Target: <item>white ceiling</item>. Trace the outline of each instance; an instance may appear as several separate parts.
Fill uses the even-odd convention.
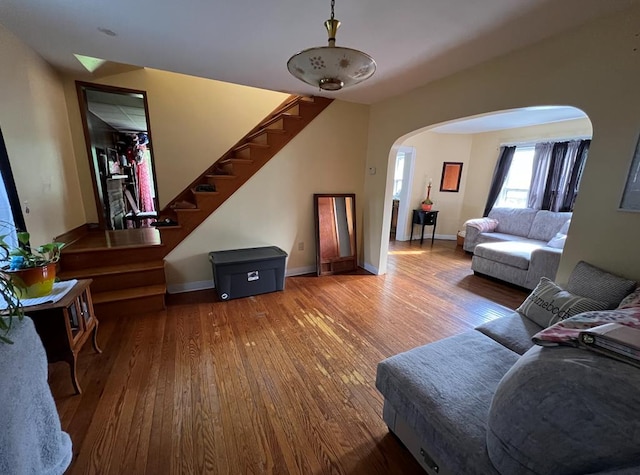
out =
[[[89,111],[114,128],[119,131],[131,131],[144,132],[148,131],[143,96],[138,94],[126,94],[103,92],[91,90],[86,90],[87,104]]]
[[[485,115],[464,119],[449,122],[430,129],[429,132],[452,134],[473,134],[522,127],[586,118],[588,117],[584,112],[576,108],[567,106],[541,106],[539,107],[530,107],[507,111],[497,112]]]
[[[322,24],[330,15],[330,1],[273,0],[269,1],[244,0],[222,1],[115,0],[94,2],[83,0],[1,0],[0,5],[0,22],[57,68],[79,72],[82,68],[74,53],[132,65],[149,67],[291,93],[318,94],[317,90],[300,82],[288,74],[286,62],[292,54],[309,47],[326,45],[326,33]],[[628,7],[639,0],[373,0],[336,0],[335,14],[342,24],[337,36],[337,44],[363,50],[375,58],[378,68],[372,79],[340,92],[323,94],[354,102],[373,103],[412,89],[423,84],[540,40],[601,15]]]

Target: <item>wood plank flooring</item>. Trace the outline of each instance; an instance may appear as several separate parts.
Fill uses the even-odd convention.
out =
[[[133,474],[404,474],[423,473],[416,462],[387,429],[381,418],[382,397],[374,387],[376,364],[385,357],[466,330],[488,320],[507,314],[527,297],[524,291],[472,275],[469,258],[454,242],[436,241],[435,246],[391,242],[387,276],[351,275],[288,277],[284,291],[221,303],[212,290],[171,296],[165,311],[118,319],[100,314],[99,342],[104,354],[94,354],[88,344],[79,357],[78,374],[83,394],[74,396],[66,363],[50,364],[50,382],[64,428],[73,440],[74,459],[68,473]]]

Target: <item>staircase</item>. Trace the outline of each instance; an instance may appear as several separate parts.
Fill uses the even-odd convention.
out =
[[[163,258],[184,239],[272,158],[331,103],[332,99],[317,97],[290,96],[210,167],[173,199],[160,211],[158,220],[165,225],[152,229],[147,228],[116,231],[90,231],[86,226],[55,239],[68,243],[62,252],[60,279],[93,278],[91,289],[97,316],[116,315],[130,315],[164,309],[166,288]]]

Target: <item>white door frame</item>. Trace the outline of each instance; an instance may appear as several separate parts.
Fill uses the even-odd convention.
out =
[[[407,225],[410,218],[409,215],[411,208],[409,201],[411,196],[412,180],[414,172],[415,160],[416,152],[414,147],[401,146],[397,152],[405,152],[405,161],[403,171],[403,175],[402,188],[400,193],[396,232],[396,240],[400,241],[404,241],[408,240]]]

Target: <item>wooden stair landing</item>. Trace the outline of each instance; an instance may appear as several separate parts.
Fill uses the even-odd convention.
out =
[[[158,221],[168,220],[171,225],[154,228],[129,229],[116,231],[90,231],[86,225],[55,239],[69,244],[62,251],[59,273],[60,279],[93,278],[91,289],[97,316],[116,315],[132,315],[150,311],[159,311],[165,309],[166,281],[164,271],[164,257],[184,239],[257,172],[331,103],[332,98],[291,96],[279,106],[174,198],[160,211]]]
[[[59,275],[62,280],[88,278],[92,279],[91,289],[95,311],[98,318],[109,315],[133,315],[150,311],[158,311],[165,308],[166,281],[164,271],[164,261],[165,251],[156,229],[128,229],[117,231],[91,231],[77,239],[63,249]]]

